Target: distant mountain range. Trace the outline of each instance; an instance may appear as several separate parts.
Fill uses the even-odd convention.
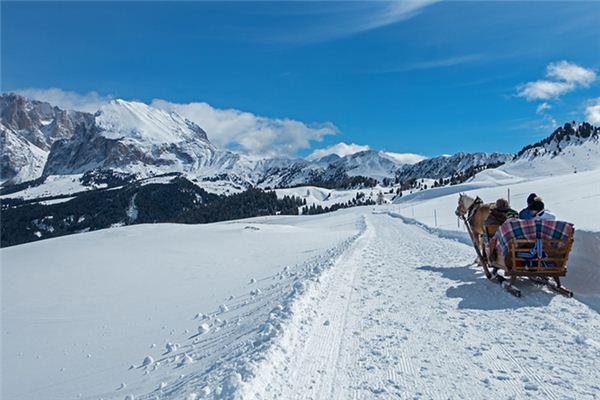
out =
[[[497,165],[511,159],[513,155],[496,153],[459,153],[452,156],[427,159],[413,165],[404,163],[392,154],[379,151],[367,150],[342,157],[332,154],[314,160],[285,158],[256,160],[214,146],[201,127],[175,113],[151,107],[143,103],[115,100],[103,106],[95,114],[62,110],[47,103],[27,99],[17,94],[9,93],[0,96],[0,139],[4,148],[0,165],[2,182],[5,187],[53,175],[81,175],[95,171],[109,171],[130,176],[132,180],[141,179],[168,173],[181,173],[198,182],[219,182],[239,190],[251,187],[276,188],[312,184],[333,184],[356,176],[379,181],[387,180],[398,181],[422,178],[439,179],[463,172],[475,166]]]
[[[600,129],[589,124],[567,123],[539,142],[525,147],[515,155],[499,153],[460,153],[427,159],[411,164],[403,163],[397,154],[366,150],[342,157],[332,154],[309,160],[284,158],[255,160],[214,146],[201,127],[175,113],[154,108],[142,103],[119,100],[112,101],[93,114],[59,109],[47,103],[29,100],[16,94],[4,94],[0,96],[1,196],[2,219],[0,243],[3,247],[57,236],[131,224],[161,222],[198,223],[274,214],[320,213],[357,205],[374,204],[373,187],[378,185],[388,194],[400,194],[440,186],[452,185],[489,174],[498,179],[576,172],[600,167]],[[298,196],[299,188],[275,192],[263,189],[317,186],[332,189],[352,189],[325,207],[308,205],[306,196]]]

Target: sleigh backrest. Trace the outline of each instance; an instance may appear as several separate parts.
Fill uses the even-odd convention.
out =
[[[526,275],[551,275],[564,276],[566,273],[568,258],[573,242],[573,238],[560,240],[556,239],[539,239],[535,240],[519,239],[513,239],[509,241],[509,253],[507,256],[507,263],[515,273]]]

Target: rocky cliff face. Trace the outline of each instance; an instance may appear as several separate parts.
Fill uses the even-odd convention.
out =
[[[52,144],[59,140],[70,138],[78,125],[90,125],[93,121],[93,115],[86,113],[62,110],[47,103],[29,100],[22,96],[12,93],[0,95],[0,142],[2,149],[0,160],[0,174],[2,182],[17,183],[38,178],[42,173]]]

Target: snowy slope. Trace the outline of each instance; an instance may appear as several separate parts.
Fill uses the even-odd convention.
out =
[[[500,164],[508,161],[514,157],[512,155],[503,153],[468,153],[460,152],[450,156],[441,156],[423,160],[417,163],[408,165],[403,165],[398,171],[396,175],[401,181],[405,181],[423,178],[429,178],[433,179],[448,178],[457,173],[463,173],[474,167]]]
[[[130,399],[339,398],[523,398],[595,398],[600,373],[595,366],[600,355],[600,314],[579,301],[558,296],[538,287],[526,286],[524,298],[515,298],[486,280],[479,269],[470,265],[474,251],[463,243],[445,239],[393,216],[383,207],[361,207],[313,217],[264,218],[200,226],[153,225],[114,229],[45,241],[1,250],[3,279],[3,329],[4,397],[24,399],[126,399]]]
[[[293,317],[280,339],[270,349],[265,359],[241,386],[240,398],[257,399],[304,399],[445,398],[468,399],[491,398],[593,398],[597,395],[600,372],[594,366],[600,353],[600,342],[597,330],[600,326],[600,315],[582,303],[530,287],[526,298],[518,299],[506,294],[498,285],[489,284],[476,268],[470,266],[474,252],[464,244],[436,237],[416,226],[405,224],[387,214],[374,214],[367,217],[367,229],[352,249],[344,254],[336,266],[326,271],[320,280],[293,308]]]
[[[555,175],[581,172],[600,169],[600,139],[594,138],[588,140],[577,142],[573,141],[564,147],[559,155],[556,156],[551,153],[547,153],[533,157],[523,156],[500,167],[499,170],[515,176],[534,178],[551,174]]]
[[[2,269],[2,328],[3,399],[122,399],[131,392],[137,395],[154,391],[163,381],[168,383],[166,391],[175,390],[180,375],[199,376],[197,380],[213,388],[223,384],[223,374],[243,361],[242,357],[232,360],[228,367],[223,357],[247,351],[244,343],[268,338],[255,329],[269,320],[269,312],[293,294],[295,281],[301,276],[312,273],[314,265],[325,265],[334,254],[325,250],[337,248],[358,231],[359,216],[341,213],[324,217],[282,218],[273,217],[207,225],[145,225],[107,230],[44,241],[0,250]],[[209,330],[196,344],[190,338],[205,323]],[[181,348],[165,355],[165,347],[169,342],[181,344]],[[147,355],[158,361],[147,368],[139,367]],[[193,364],[178,367],[185,360],[184,353],[193,356]],[[220,365],[214,376],[208,372],[213,365]],[[304,263],[322,255],[327,256],[308,265]],[[198,313],[206,314],[208,318],[195,318]],[[184,398],[180,391],[171,398]]]
[[[384,193],[384,198],[386,202],[390,202],[395,197],[395,193],[389,193],[390,189],[378,185],[372,188],[341,190],[343,189],[329,189],[312,186],[302,186],[293,188],[277,189],[275,191],[279,199],[285,196],[295,196],[300,198],[306,200],[307,205],[319,205],[323,207],[329,207],[335,204],[339,204],[346,203],[356,198],[358,194],[364,195],[366,199],[376,200],[379,192]]]
[[[41,148],[28,141],[16,132],[9,129],[0,124],[0,146],[2,149],[1,159],[2,171],[2,182],[10,180],[10,182],[18,183],[35,179],[41,176],[48,156],[48,151]]]
[[[112,139],[118,139],[123,138],[137,142],[142,147],[149,150],[153,144],[176,143],[189,139],[207,140],[206,133],[197,125],[173,112],[169,112],[151,107],[141,102],[129,102],[122,100],[114,100],[100,108],[95,118],[97,125],[103,129],[102,136]]]
[[[473,197],[480,196],[485,202],[492,202],[499,198],[509,199],[512,207],[519,210],[526,206],[526,197],[533,192],[544,198],[545,206],[561,219],[575,224],[575,241],[569,264],[570,271],[564,281],[575,291],[575,296],[600,311],[600,217],[597,211],[600,198],[600,169],[591,169],[595,163],[587,161],[587,157],[575,157],[577,161],[576,167],[580,172],[575,173],[562,167],[571,156],[571,151],[585,155],[588,149],[597,150],[598,143],[590,142],[571,149],[567,148],[560,154],[551,158],[543,156],[530,160],[529,168],[538,172],[537,176],[531,177],[529,171],[518,168],[522,161],[517,160],[495,170],[483,171],[471,181],[463,184],[423,191],[397,199],[391,210],[405,217],[442,231],[460,233],[466,238],[465,228],[457,219],[454,213],[457,206],[458,193],[463,192]],[[517,176],[509,174],[506,170],[523,175]]]

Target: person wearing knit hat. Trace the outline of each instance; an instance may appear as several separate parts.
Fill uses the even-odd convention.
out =
[[[533,216],[533,219],[554,220],[557,218],[552,213],[545,209],[545,205],[543,201],[540,197],[535,197],[531,204],[528,207],[530,211]]]
[[[538,197],[536,193],[531,193],[527,198],[527,207],[523,209],[519,212],[519,218],[522,219],[531,219],[535,216],[531,214],[531,209],[530,211],[529,207],[535,199],[537,197]]]

